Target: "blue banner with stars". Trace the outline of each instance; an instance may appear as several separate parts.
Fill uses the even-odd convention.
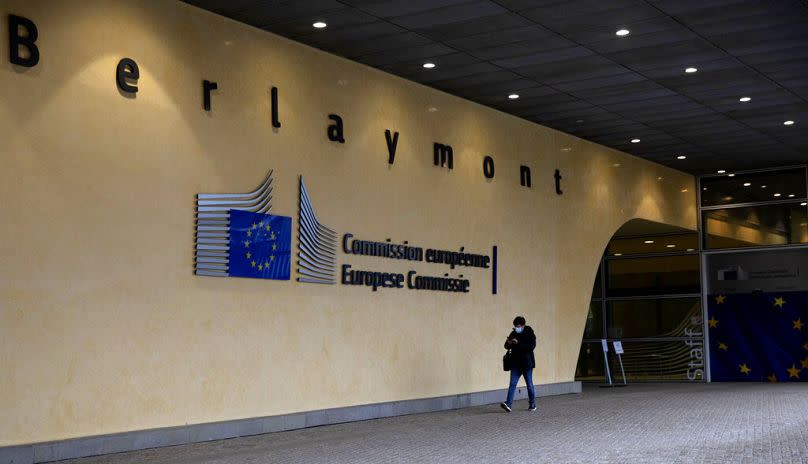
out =
[[[248,277],[265,279],[290,280],[291,218],[231,209],[230,214],[230,239],[229,262],[229,275],[236,277]]]
[[[708,320],[711,377],[713,381],[764,381],[775,382],[808,380],[808,292],[758,293],[709,295]]]

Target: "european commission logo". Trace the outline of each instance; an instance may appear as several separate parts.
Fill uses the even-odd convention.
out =
[[[291,217],[270,214],[272,195],[272,170],[259,187],[249,193],[198,194],[196,202],[195,275],[218,277],[242,277],[281,280],[290,280],[292,221]],[[301,176],[300,181],[299,201],[298,272],[298,282],[329,284],[335,283],[337,233],[319,222]]]

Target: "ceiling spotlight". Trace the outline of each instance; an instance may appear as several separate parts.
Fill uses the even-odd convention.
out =
[[[681,193],[685,193],[688,192],[688,189],[684,188],[685,189],[681,189]]]
[[[661,176],[660,175],[657,179],[661,181],[661,180],[665,179]]]
[[[789,194],[788,197],[790,198],[794,198],[795,196],[795,194]]]
[[[319,21],[312,24],[312,25],[314,28],[321,29],[325,28],[327,25],[325,22]]]
[[[684,155],[680,155],[676,157],[678,158],[676,159],[682,160],[686,159],[686,156]]]
[[[517,94],[510,94],[509,96],[508,94],[508,99],[514,100],[519,98],[520,96]]]
[[[793,125],[795,122],[792,120],[786,120],[788,121],[784,121],[783,124],[787,126]]]
[[[776,193],[772,195],[775,197],[780,197],[781,195],[780,193]]]
[[[612,166],[616,168],[621,166],[621,164],[619,163],[614,163]]]
[[[687,73],[694,73],[698,71],[698,69],[694,67],[689,67],[685,69],[686,74]]]
[[[652,240],[645,240],[644,243],[647,244],[652,244],[655,242]]]
[[[622,256],[622,253],[614,253],[614,256]]]
[[[808,202],[803,202],[799,205],[802,206],[808,206]]]
[[[718,170],[717,173],[719,174],[723,174],[727,172],[724,170]]]
[[[630,31],[626,29],[621,29],[615,32],[617,33],[614,33],[618,36],[625,36],[630,34]]]
[[[631,143],[635,143],[635,144],[640,142],[641,140],[637,138],[633,139],[631,139]]]
[[[423,68],[430,69],[434,68],[437,66],[435,64],[431,62],[427,62],[427,63],[422,64]]]
[[[748,187],[751,186],[751,183],[747,182],[743,184],[744,187]]]
[[[692,248],[688,248],[686,251],[691,252],[696,250]]]
[[[674,244],[667,244],[666,247],[669,248],[674,248],[677,246]]]
[[[728,177],[734,177],[735,175],[734,173],[730,173],[729,175],[728,173]]]
[[[765,185],[761,185],[761,189],[765,189],[768,187]]]
[[[744,96],[746,97],[742,97],[738,100],[741,102],[748,102],[752,99],[749,97],[748,97]]]

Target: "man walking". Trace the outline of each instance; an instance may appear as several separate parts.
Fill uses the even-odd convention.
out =
[[[528,392],[529,400],[529,411],[536,411],[535,392],[532,377],[532,373],[535,366],[534,350],[536,346],[536,337],[532,328],[526,325],[525,317],[519,316],[513,320],[513,329],[507,338],[504,347],[510,351],[509,364],[511,377],[506,401],[499,405],[507,412],[511,412],[514,395],[520,377],[524,377]]]

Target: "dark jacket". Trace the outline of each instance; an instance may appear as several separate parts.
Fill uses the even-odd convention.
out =
[[[513,329],[506,339],[517,339],[519,343],[513,344],[505,343],[504,348],[512,350],[511,361],[511,365],[522,370],[535,368],[535,363],[534,350],[536,346],[536,337],[533,329],[529,326],[525,326],[521,334],[517,334]]]

